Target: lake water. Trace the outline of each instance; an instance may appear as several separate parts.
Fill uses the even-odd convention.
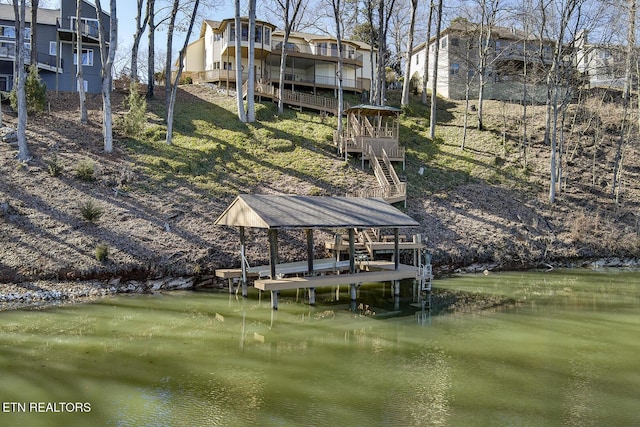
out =
[[[435,426],[640,426],[640,273],[567,271],[563,272],[472,275],[434,281],[435,288],[496,295],[517,301],[480,312],[444,313],[422,317],[412,302],[410,283],[404,287],[397,307],[388,286],[374,285],[361,288],[355,312],[350,309],[348,287],[317,294],[320,304],[313,308],[296,299],[295,292],[281,295],[278,312],[271,311],[269,297],[253,291],[247,300],[223,293],[192,292],[110,297],[94,303],[0,313],[0,426]]]

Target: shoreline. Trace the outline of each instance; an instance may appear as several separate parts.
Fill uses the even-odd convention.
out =
[[[17,283],[0,283],[0,311],[36,309],[65,304],[90,302],[103,297],[121,294],[149,294],[164,291],[197,289],[204,286],[225,289],[228,285],[212,276],[184,276],[182,277],[167,277],[143,280],[124,280],[117,278],[106,280],[66,281],[40,280]],[[443,266],[434,266],[435,278],[443,278],[455,274],[473,274],[514,271],[537,271],[548,272],[558,269],[586,269],[594,271],[611,268],[626,269],[640,269],[640,259],[632,258],[609,257],[592,260],[574,260],[570,262],[543,263],[539,266],[529,266],[529,268],[502,268],[496,264],[489,263],[473,264],[464,267],[450,268]]]

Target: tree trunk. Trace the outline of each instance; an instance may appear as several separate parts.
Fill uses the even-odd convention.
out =
[[[430,125],[430,138],[433,142],[435,138],[437,101],[437,78],[439,61],[440,36],[441,32],[442,16],[443,0],[438,0],[438,18],[436,32],[434,59],[434,66],[433,79],[431,87],[432,91],[431,98]]]
[[[148,2],[147,6],[148,22],[148,52],[147,89],[146,98],[151,100],[154,96],[155,78],[155,34],[156,26],[154,17],[155,13],[155,0],[147,0]]]
[[[235,64],[236,86],[236,92],[237,112],[239,120],[244,123],[247,121],[243,101],[243,89],[242,54],[242,26],[240,18],[240,0],[235,0]]]
[[[88,121],[88,116],[86,102],[86,98],[83,75],[83,57],[82,52],[83,48],[82,37],[83,39],[81,22],[83,0],[77,0],[76,17],[76,57],[77,69],[76,78],[78,94],[79,93],[80,123],[86,124]]]
[[[251,123],[255,121],[255,101],[254,97],[255,89],[255,44],[256,22],[256,0],[249,0],[249,41],[248,64],[247,95],[246,94],[247,104],[247,109],[246,120]]]
[[[142,14],[144,7],[144,0],[137,0],[137,9],[135,21],[136,21],[136,30],[133,41],[130,74],[131,82],[136,82],[139,80],[138,71],[138,57],[139,45],[145,28],[149,18],[149,7],[146,8],[146,15],[143,20]]]
[[[338,86],[338,100],[337,123],[337,130],[338,134],[342,134],[343,126],[342,119],[344,106],[343,93],[343,47],[342,40],[341,17],[341,0],[332,0],[333,9],[336,28],[336,39],[338,47],[338,68],[337,72]]]
[[[39,0],[31,0],[31,36],[30,41],[31,45],[30,60],[31,65],[37,65],[38,58],[37,57],[37,28],[38,30],[37,21],[39,2]],[[55,48],[58,49],[58,47]]]
[[[14,73],[16,76],[16,89],[18,113],[17,126],[18,152],[17,159],[25,162],[30,159],[30,153],[28,148],[26,136],[27,112],[25,84],[24,43],[16,43],[16,56]],[[16,36],[18,40],[24,32],[26,17],[26,0],[14,0],[13,5],[15,18]]]
[[[170,121],[169,114],[170,113],[172,78],[171,74],[172,68],[172,53],[173,35],[175,28],[175,23],[179,8],[180,0],[173,0],[172,11],[169,22],[167,40],[167,55],[165,63],[165,99],[166,111],[165,120],[168,126]],[[167,133],[167,143],[170,144],[171,139],[169,131]]]
[[[426,105],[428,101],[427,90],[427,84],[429,77],[430,46],[430,42],[432,21],[433,14],[434,4],[433,0],[430,0],[429,6],[429,10],[427,28],[427,33],[425,47],[425,61],[423,73],[422,90],[422,103]]]
[[[197,14],[200,0],[195,0],[194,7],[187,32],[185,36],[183,45],[179,53],[178,62],[178,68],[176,72],[176,76],[174,82],[170,86],[170,95],[168,100],[166,144],[171,146],[172,142],[173,122],[174,116],[174,112],[177,90],[184,64],[184,60],[186,53],[189,41]]]
[[[631,94],[631,74],[633,49],[635,49],[635,35],[636,25],[635,25],[637,5],[635,0],[628,0],[629,12],[627,42],[625,62],[625,77],[623,93],[623,116],[621,122],[621,128],[616,149],[616,153],[614,163],[612,183],[612,195],[618,203],[619,202],[620,190],[620,184],[622,173],[623,155],[623,151],[628,139],[628,131],[630,131],[631,125],[630,121],[628,120]]]
[[[402,93],[402,100],[401,105],[405,106],[409,104],[409,89],[411,77],[411,55],[413,48],[413,43],[415,23],[416,12],[418,4],[418,0],[411,0],[411,18],[407,46],[407,52],[405,62],[405,69]]]
[[[109,153],[113,152],[113,139],[112,116],[111,101],[112,75],[113,65],[117,48],[117,21],[116,0],[110,0],[110,18],[109,23],[110,29],[108,47],[107,44],[105,30],[105,23],[103,22],[102,11],[100,0],[95,0],[96,14],[98,18],[100,51],[102,64],[101,74],[102,80],[103,121],[104,152]]]

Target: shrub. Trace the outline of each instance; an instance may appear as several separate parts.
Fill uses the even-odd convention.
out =
[[[44,110],[46,103],[46,85],[41,79],[38,74],[38,70],[36,66],[30,66],[28,75],[26,76],[25,83],[26,100],[28,112],[40,112]],[[15,110],[17,110],[17,93],[15,87],[14,88],[9,95],[11,107]]]
[[[75,168],[76,176],[80,180],[89,182],[94,180],[95,166],[93,162],[89,160],[83,160],[78,163]]]
[[[60,176],[63,170],[63,167],[59,162],[56,154],[54,153],[50,160],[45,160],[45,164],[47,165],[47,169],[50,175],[54,177]]]
[[[193,82],[192,77],[188,76],[181,78],[179,84],[182,85],[188,85],[193,84]]]
[[[146,109],[147,107],[145,98],[140,94],[138,84],[137,82],[132,81],[129,89],[128,103],[129,109],[124,119],[124,129],[127,136],[131,136],[133,137],[141,135],[144,131],[146,122]]]
[[[97,203],[92,200],[89,200],[80,204],[79,207],[82,216],[86,221],[93,222],[97,221],[103,214],[103,210]]]
[[[96,246],[95,251],[95,256],[97,261],[103,262],[107,260],[109,255],[109,246],[105,244],[100,244]]]

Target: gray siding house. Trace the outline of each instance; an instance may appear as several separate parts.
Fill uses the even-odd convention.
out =
[[[25,46],[25,63],[30,64],[31,50],[35,49],[37,53],[37,65],[40,76],[49,90],[70,92],[77,91],[76,67],[78,56],[76,50],[76,0],[61,0],[59,9],[38,9],[36,41],[36,46],[31,46],[31,9],[27,7],[26,18],[26,27],[22,42]],[[82,31],[82,51],[80,57],[83,62],[83,84],[87,93],[101,93],[101,58],[99,48],[98,24],[95,5],[83,0],[80,27]],[[15,16],[12,4],[0,4],[0,91],[10,91],[13,87],[16,45],[19,38],[15,30]],[[109,15],[103,11],[102,17],[108,35],[109,29]]]

